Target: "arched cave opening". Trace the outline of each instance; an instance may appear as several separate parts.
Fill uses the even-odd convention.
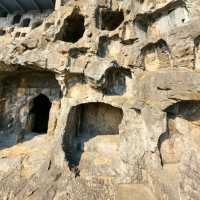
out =
[[[155,43],[152,43],[144,47],[141,52],[143,59],[143,63],[145,70],[150,71],[154,71],[158,70],[162,68],[168,68],[172,66],[171,61],[171,52],[169,48],[169,47],[165,41],[162,39]]]
[[[21,33],[20,37],[21,35],[21,37],[25,37],[27,33]]]
[[[132,78],[131,73],[129,70],[121,68],[110,68],[112,69],[108,69],[105,74],[105,82],[102,86],[103,91],[105,95],[122,95],[126,92],[127,88],[127,80]]]
[[[167,128],[165,133],[161,134],[158,141],[158,148],[160,155],[161,160],[161,164],[162,166],[166,164],[177,164],[180,162],[185,151],[185,147],[184,138],[186,138],[186,141],[190,140],[193,144],[200,145],[200,101],[186,100],[188,101],[181,101],[172,105],[168,107],[165,111],[167,114]]]
[[[31,20],[30,18],[26,18],[22,20],[21,27],[29,27]]]
[[[107,159],[112,161],[119,158],[117,152],[117,147],[119,140],[119,126],[121,123],[123,116],[123,112],[120,108],[114,107],[108,104],[98,102],[94,103],[88,103],[82,104],[72,107],[69,113],[65,133],[63,139],[63,149],[65,153],[66,160],[71,171],[74,171],[76,175],[79,175],[79,172],[83,169],[87,170],[88,166],[93,167],[93,163],[88,160],[95,160],[96,158],[99,160],[107,158]],[[107,164],[104,169],[107,170]],[[95,156],[92,159],[91,156]]]
[[[20,23],[22,16],[21,14],[16,14],[18,15],[15,15],[13,19],[12,24],[13,25]]]
[[[0,30],[0,36],[4,36],[6,33],[6,31],[4,30]]]
[[[120,25],[124,20],[124,15],[122,10],[119,10],[113,11],[109,9],[97,9],[96,14],[96,27],[103,30],[113,31],[114,30],[118,27],[120,26]]]
[[[60,32],[57,37],[58,40],[61,40],[66,42],[75,43],[82,37],[85,31],[85,27],[84,24],[85,20],[83,15],[79,14],[79,13],[76,9],[71,15],[66,18]]]
[[[30,118],[32,125],[31,123],[32,129],[32,131],[38,133],[47,133],[48,127],[49,114],[51,106],[51,102],[48,97],[42,94],[39,94],[38,96],[33,99],[33,105],[31,110],[30,111]]]
[[[21,33],[20,32],[16,32],[15,37],[15,38],[19,38]]]
[[[12,73],[7,73],[1,76],[0,83],[1,81],[0,94],[1,99],[0,104],[0,132],[1,130],[0,139],[0,149],[8,148],[17,144],[20,143],[31,140],[36,136],[42,137],[41,133],[54,133],[55,128],[57,123],[57,116],[54,111],[59,108],[57,107],[59,104],[61,92],[58,82],[55,78],[55,74],[49,72],[35,71],[30,70],[24,71],[19,70]]]

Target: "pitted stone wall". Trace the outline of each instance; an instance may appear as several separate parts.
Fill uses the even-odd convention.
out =
[[[16,200],[27,199],[41,200],[45,199],[54,200],[104,200],[127,199],[140,200],[148,199],[155,200],[199,200],[199,165],[200,161],[199,146],[199,103],[200,99],[199,48],[199,41],[200,33],[199,22],[200,16],[199,12],[200,4],[199,0],[147,0],[143,1],[125,0],[73,0],[61,1],[57,0],[55,11],[49,14],[37,28],[25,27],[5,27],[5,32],[0,32],[0,79],[4,80],[0,86],[0,122],[8,126],[0,131],[0,199]],[[37,134],[21,128],[17,124],[25,125],[31,110],[32,103],[39,94],[44,94],[51,103],[49,114],[47,134]],[[36,13],[36,20],[42,16]],[[28,34],[24,37],[20,36],[23,32]]]

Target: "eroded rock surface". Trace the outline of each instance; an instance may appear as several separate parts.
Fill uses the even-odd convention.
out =
[[[65,0],[49,1],[50,6],[45,9],[41,10],[42,4],[35,4],[35,8],[41,8],[37,11],[23,9],[23,3],[18,2],[21,9],[16,13],[6,8],[7,4],[3,5],[5,11],[0,10],[0,162],[0,199],[13,200],[144,200],[200,200],[200,174],[199,170],[200,160],[200,46],[200,29],[199,25],[200,13],[200,2],[196,0],[79,0]]]

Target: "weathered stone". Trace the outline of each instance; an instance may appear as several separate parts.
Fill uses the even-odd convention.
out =
[[[31,200],[94,200],[168,200],[198,200],[200,196],[199,182],[200,146],[200,55],[199,0],[142,0],[55,0],[47,10],[45,4],[53,2],[48,0],[39,2],[29,1],[30,8],[23,8],[19,0],[15,3],[8,0],[5,2],[0,0],[0,86],[0,199],[15,200],[27,199]],[[30,10],[34,6],[37,11]],[[12,13],[13,9],[18,13]]]

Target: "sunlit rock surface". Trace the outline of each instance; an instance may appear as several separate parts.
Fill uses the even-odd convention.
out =
[[[6,3],[0,10],[0,160],[0,199],[5,200],[139,200],[200,200],[200,174],[199,170],[200,160],[200,29],[199,23],[200,15],[200,2],[196,0],[84,0],[59,0],[51,2],[53,7],[42,10],[38,8],[43,4],[35,5],[36,10],[23,9],[23,3],[19,0],[18,13],[10,11]]]

